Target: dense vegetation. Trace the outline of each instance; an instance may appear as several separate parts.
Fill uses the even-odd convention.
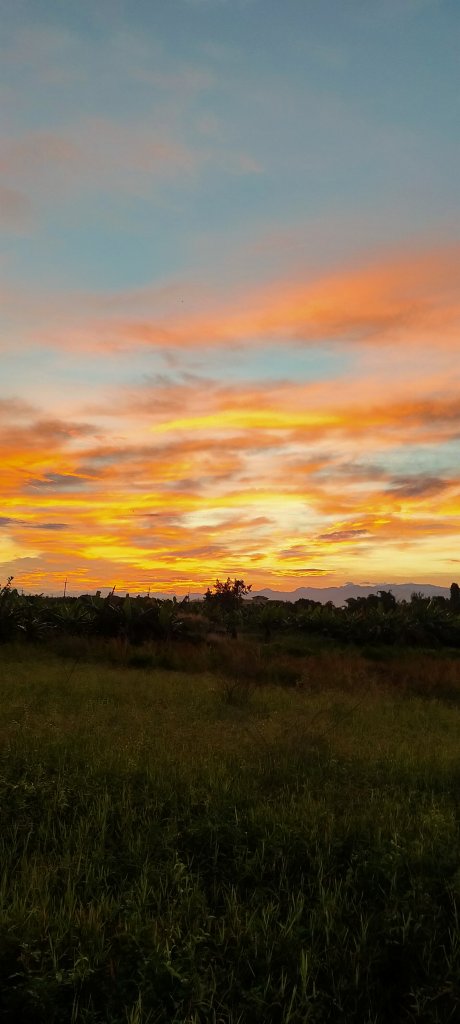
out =
[[[123,639],[134,645],[153,640],[187,639],[191,642],[203,641],[210,630],[224,630],[235,639],[240,632],[270,641],[274,635],[297,634],[327,638],[345,644],[369,644],[460,648],[460,592],[457,584],[452,584],[450,600],[440,597],[430,598],[414,593],[410,602],[397,602],[391,592],[383,591],[365,598],[349,598],[343,608],[304,599],[291,603],[247,598],[250,590],[242,580],[216,582],[214,592],[208,591],[203,601],[162,600],[147,596],[121,598],[113,592],[106,597],[87,595],[79,597],[56,598],[21,594],[13,588],[11,578],[0,590],[0,643],[22,636],[33,641],[60,636],[86,636]]]
[[[418,596],[399,606],[387,594],[339,609],[300,602],[293,606],[245,600],[243,580],[219,585],[201,603],[91,597],[55,599],[19,595],[8,582],[0,594],[0,811],[0,1021],[28,1024],[323,1024],[442,1024],[460,1019],[460,854],[459,741],[460,703],[459,611],[454,590],[451,601],[432,603]]]

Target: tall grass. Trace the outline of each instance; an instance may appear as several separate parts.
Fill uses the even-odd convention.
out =
[[[0,867],[0,1020],[30,1024],[76,1022],[204,1024],[338,1022],[443,1022],[460,1020],[460,950],[459,707],[381,683],[382,668],[354,655],[329,655],[336,674],[322,687],[325,657],[309,658],[301,686],[256,686],[246,701],[227,700],[227,680],[248,676],[236,654],[233,669],[197,674],[59,658],[23,649],[4,649],[0,677]]]

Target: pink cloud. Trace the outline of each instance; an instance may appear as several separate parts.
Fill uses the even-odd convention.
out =
[[[4,186],[0,184],[0,226],[6,231],[21,232],[30,228],[34,222],[33,207],[27,196],[17,189]]]

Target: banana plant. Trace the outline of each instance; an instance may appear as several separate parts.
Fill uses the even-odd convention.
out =
[[[5,585],[0,588],[0,642],[7,642],[15,637],[20,630],[22,621],[23,605],[23,600],[16,589],[12,588],[13,577],[10,576]]]
[[[83,636],[90,632],[94,618],[91,606],[85,602],[77,600],[72,602],[60,602],[58,608],[53,614],[53,622],[58,631],[70,636]]]

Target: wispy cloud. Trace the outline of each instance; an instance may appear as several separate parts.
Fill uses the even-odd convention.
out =
[[[17,189],[0,184],[0,225],[3,230],[21,233],[28,230],[32,226],[34,219],[33,208],[32,204],[25,194]]]
[[[198,282],[184,280],[153,287],[113,294],[28,295],[25,315],[17,309],[15,291],[4,297],[7,312],[30,343],[46,344],[76,352],[107,350],[114,352],[143,347],[166,351],[198,352],[232,345],[266,347],[289,343],[299,346],[313,346],[325,341],[341,347],[357,345],[367,348],[396,345],[414,351],[437,344],[442,350],[456,347],[460,320],[460,248],[453,246],[428,248],[425,252],[404,252],[349,270],[338,270],[313,279],[310,271],[303,282],[275,280],[261,288],[240,286],[229,296],[218,295]]]
[[[11,527],[23,527],[27,529],[46,530],[51,530],[51,531],[68,529],[67,524],[54,522],[37,522],[0,516],[0,528]]]
[[[398,497],[419,498],[429,497],[440,493],[452,485],[452,481],[421,474],[416,474],[409,476],[397,477],[393,479],[389,491]]]

